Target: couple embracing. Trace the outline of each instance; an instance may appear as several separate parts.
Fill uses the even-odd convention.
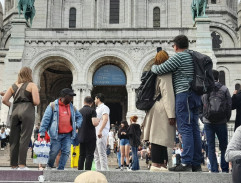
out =
[[[200,132],[198,122],[198,109],[201,104],[201,97],[192,91],[191,92],[189,83],[193,80],[194,68],[192,56],[188,52],[189,42],[187,37],[184,35],[179,35],[173,39],[173,48],[176,54],[172,57],[169,58],[168,54],[164,51],[159,51],[156,56],[154,64],[151,69],[154,73],[158,74],[156,81],[155,97],[161,93],[162,98],[158,101],[156,101],[152,108],[147,113],[143,123],[144,129],[144,140],[149,140],[151,144],[152,152],[151,150],[152,162],[151,171],[167,171],[165,160],[167,160],[167,147],[173,148],[177,122],[177,127],[178,131],[181,135],[183,148],[181,164],[171,168],[169,168],[169,171],[201,171],[201,143]]]

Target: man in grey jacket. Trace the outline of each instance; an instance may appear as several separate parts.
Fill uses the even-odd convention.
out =
[[[229,144],[228,145],[225,156],[225,160],[228,162],[232,162],[233,167],[232,172],[233,183],[240,183],[241,181],[241,173],[240,175],[241,169],[241,126],[237,128]]]
[[[219,72],[213,69],[213,74],[215,82],[215,87],[213,91],[209,94],[203,95],[202,100],[203,105],[201,113],[201,120],[204,124],[204,129],[206,134],[208,146],[208,157],[210,161],[211,167],[211,172],[219,172],[217,160],[215,150],[215,134],[217,135],[219,142],[219,147],[221,151],[221,166],[222,172],[229,172],[229,168],[228,164],[225,160],[224,157],[228,142],[227,135],[227,124],[226,124],[229,120],[231,116],[231,110],[232,104],[231,97],[229,91],[227,87],[218,82]]]

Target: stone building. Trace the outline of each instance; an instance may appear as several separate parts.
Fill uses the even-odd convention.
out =
[[[28,25],[21,14],[20,19],[17,10],[17,0],[5,0],[5,8],[0,7],[0,25],[1,29],[0,56],[0,90],[5,90],[16,81],[18,71],[23,66],[28,66],[33,69],[34,81],[40,87],[41,104],[37,109],[37,123],[41,118],[48,103],[57,98],[60,90],[65,87],[71,87],[78,94],[74,99],[74,103],[77,108],[81,108],[85,96],[101,92],[106,95],[106,103],[111,109],[111,123],[127,119],[134,114],[139,115],[141,123],[144,113],[135,108],[135,94],[140,82],[140,77],[143,71],[149,69],[155,56],[157,47],[162,47],[171,55],[175,54],[171,46],[173,38],[181,33],[188,36],[190,40],[190,49],[198,50],[212,57],[216,69],[220,71],[220,79],[233,93],[234,87],[241,84],[241,2],[238,6],[238,0],[208,0],[207,14],[209,18],[201,18],[194,25],[191,14],[191,0],[35,0],[36,13],[32,27]],[[1,122],[6,118],[7,108],[3,107],[1,113]]]

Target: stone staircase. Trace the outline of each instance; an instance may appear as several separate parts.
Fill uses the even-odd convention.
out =
[[[101,171],[106,177],[109,183],[232,183],[232,178],[231,174],[215,173],[202,173],[198,172],[196,173],[189,172],[187,173],[183,172],[179,173],[175,172],[154,172],[146,171],[140,170],[142,171]],[[71,170],[58,171],[56,170],[37,171],[31,170],[26,171],[8,170],[0,170],[0,183],[13,182],[29,182],[33,183],[33,182],[37,183],[39,175],[43,175],[45,180],[44,182],[53,183],[65,183],[74,182],[75,178],[80,174],[85,171]]]

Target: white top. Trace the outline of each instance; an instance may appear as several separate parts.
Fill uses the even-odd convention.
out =
[[[114,138],[114,134],[111,130],[108,134],[109,139],[110,138]]]
[[[106,125],[102,132],[103,137],[104,136],[108,136],[108,135],[110,128],[110,120],[109,118],[110,110],[106,105],[102,103],[103,104],[99,105],[96,109],[97,117],[98,119],[99,117],[100,121],[99,125],[95,127],[96,131],[96,136],[98,136],[99,130],[101,128],[103,120],[103,117],[101,117],[105,114],[108,114],[108,120]]]
[[[10,129],[8,128],[7,128],[5,130],[7,137],[10,133]]]

